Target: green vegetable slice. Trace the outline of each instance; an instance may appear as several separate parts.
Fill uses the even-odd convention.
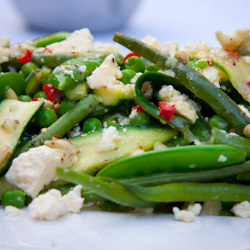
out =
[[[158,173],[177,172],[214,169],[238,163],[245,161],[246,153],[239,149],[225,145],[190,145],[192,146],[187,146],[163,149],[158,151],[152,151],[120,160],[110,164],[101,170],[96,176],[103,176],[115,178],[125,178],[150,175]]]

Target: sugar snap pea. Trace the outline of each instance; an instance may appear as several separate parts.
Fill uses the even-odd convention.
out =
[[[231,99],[221,90],[216,87],[208,80],[202,75],[196,71],[191,67],[182,63],[175,58],[165,55],[158,50],[149,46],[142,42],[136,39],[126,35],[118,32],[114,35],[113,40],[125,46],[129,49],[138,54],[144,57],[157,65],[162,69],[171,69],[175,74],[175,78],[185,87],[199,98],[207,103],[212,107],[214,111],[229,123],[236,131],[238,133],[242,136],[244,127],[250,123],[250,118],[244,115],[236,103]]]
[[[137,196],[146,201],[153,202],[169,202],[184,201],[188,202],[207,201],[221,201],[228,202],[226,201],[234,202],[238,202],[246,200],[250,201],[250,186],[244,185],[224,183],[193,183],[172,183],[161,185],[149,187],[145,187],[137,185],[124,184],[127,188]]]
[[[172,182],[209,182],[217,180],[222,180],[227,177],[240,174],[240,176],[246,175],[246,171],[250,171],[250,160],[243,163],[225,167],[214,169],[198,171],[171,173],[153,174],[155,175],[133,177],[125,179],[118,180],[122,183],[134,184],[146,186],[152,186],[166,184]]]
[[[186,129],[190,126],[190,122],[184,118],[178,115],[174,115],[174,117],[169,121],[160,116],[160,110],[158,106],[144,98],[141,90],[144,83],[148,81],[149,81],[160,86],[163,85],[170,85],[177,86],[179,85],[177,81],[173,78],[164,74],[156,72],[146,72],[137,79],[135,86],[135,90],[137,102],[141,105],[146,112],[150,114],[154,117],[159,120],[164,124],[167,124],[182,131]]]
[[[178,172],[187,171],[185,172],[200,170],[205,170],[227,166],[245,161],[246,153],[239,149],[225,145],[194,145],[164,149],[157,151],[152,151],[122,159],[112,163],[102,169],[96,176],[105,176],[115,178],[128,178],[138,176],[143,176],[167,172]]]
[[[106,181],[102,179],[98,178],[82,173],[73,170],[62,168],[57,168],[56,172],[59,178],[76,184],[80,184],[84,187],[101,196],[117,203],[134,207],[149,207],[154,205],[154,203],[144,201],[138,198],[132,193],[129,191],[122,185],[114,180],[110,181]]]

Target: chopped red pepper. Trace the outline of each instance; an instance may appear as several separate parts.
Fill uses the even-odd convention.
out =
[[[43,86],[43,89],[47,95],[47,100],[52,101],[54,103],[58,103],[62,102],[63,96],[63,95],[61,91],[55,88],[54,88],[52,84],[47,84]]]
[[[32,57],[32,52],[30,50],[26,49],[26,52],[20,57],[16,59],[23,64],[24,64],[31,61]]]
[[[136,110],[136,112],[141,113],[139,112],[144,112],[143,108],[139,105],[132,107],[132,110]]]
[[[158,105],[160,109],[160,111],[159,115],[168,121],[170,121],[173,117],[174,113],[176,109],[175,105],[170,105],[169,103],[165,102],[158,102]]]
[[[38,97],[36,97],[32,99],[34,100],[32,101],[38,101]]]
[[[247,84],[250,88],[250,81],[248,81]]]
[[[60,136],[54,136],[54,138],[59,139],[63,138]]]
[[[236,58],[239,58],[240,57],[240,53],[239,52],[235,52],[228,49],[225,49],[225,50],[229,56]]]
[[[133,52],[128,54],[124,57],[123,63],[125,63],[125,62],[129,57],[136,56],[140,58],[141,56]]]

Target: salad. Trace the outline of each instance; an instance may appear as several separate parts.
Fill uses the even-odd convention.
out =
[[[0,124],[1,145],[0,150],[0,190],[1,202],[7,215],[17,215],[24,206],[28,206],[28,210],[35,219],[53,220],[68,213],[76,213],[83,209],[94,209],[117,212],[173,212],[176,218],[185,221],[191,221],[199,214],[223,215],[245,217],[250,217],[250,140],[250,29],[238,30],[231,34],[216,32],[216,36],[221,45],[221,48],[210,48],[205,42],[189,43],[180,48],[177,42],[165,42],[161,44],[153,36],[147,36],[141,41],[120,33],[114,35],[115,44],[106,44],[95,42],[89,30],[85,28],[72,33],[64,32],[55,33],[11,46],[7,37],[0,38]],[[119,44],[129,48],[129,53],[122,55]]]

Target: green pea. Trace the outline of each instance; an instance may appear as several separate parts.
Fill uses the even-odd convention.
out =
[[[47,93],[46,95],[45,91],[37,91],[39,92],[35,93],[33,97],[36,98],[42,98],[47,99]]]
[[[185,139],[183,135],[182,135],[178,137],[174,139],[173,138],[172,144],[175,146],[184,146],[189,144],[187,140]]]
[[[136,56],[131,56],[133,57],[130,57],[126,60],[124,65],[126,69],[130,69],[135,71],[136,72],[144,72],[145,68],[145,64],[143,60],[140,58]]]
[[[230,128],[229,124],[220,116],[218,115],[214,115],[214,116],[210,118],[209,123],[210,127],[213,128],[211,127],[216,127],[220,129],[228,131]]]
[[[66,100],[65,100],[60,104],[59,111],[59,115],[61,116],[65,113],[70,110],[74,107],[76,103],[72,101]]]
[[[29,75],[32,71],[37,71],[35,70],[39,67],[37,65],[31,62],[29,62],[25,64],[21,67],[21,71],[25,77]]]
[[[45,128],[49,127],[52,123],[56,121],[58,117],[57,116],[55,112],[51,109],[50,108],[46,108],[42,110],[38,115],[36,120],[36,124],[41,128]]]
[[[104,125],[108,127],[111,126],[118,126],[119,125],[118,121],[111,116],[112,117],[108,116],[110,117],[105,117],[103,120],[103,124],[106,124]]]
[[[26,95],[20,95],[18,98],[19,101],[26,102],[31,102],[32,100],[32,98],[30,96]]]
[[[158,72],[156,71],[160,70],[159,66],[158,66],[155,64],[150,64],[146,67],[146,71],[151,72]]]
[[[3,205],[6,206],[10,206],[8,205],[14,206],[18,208],[22,208],[24,206],[25,202],[25,195],[22,191],[16,190],[12,190],[8,191],[5,191],[2,195],[1,200]]]
[[[188,64],[195,69],[199,68],[197,69],[203,69],[208,66],[208,62],[206,61],[201,61],[197,60],[199,61],[191,62]]]
[[[133,125],[151,125],[151,116],[145,112],[140,112],[136,114],[135,117],[130,120],[130,124]]]
[[[130,69],[123,69],[125,70],[121,70],[122,74],[122,76],[121,81],[125,84],[129,84],[131,80],[136,74],[136,72],[134,70]]]
[[[82,127],[82,131],[85,132],[92,131],[103,127],[102,124],[102,123],[99,119],[95,118],[89,118],[85,120]]]

